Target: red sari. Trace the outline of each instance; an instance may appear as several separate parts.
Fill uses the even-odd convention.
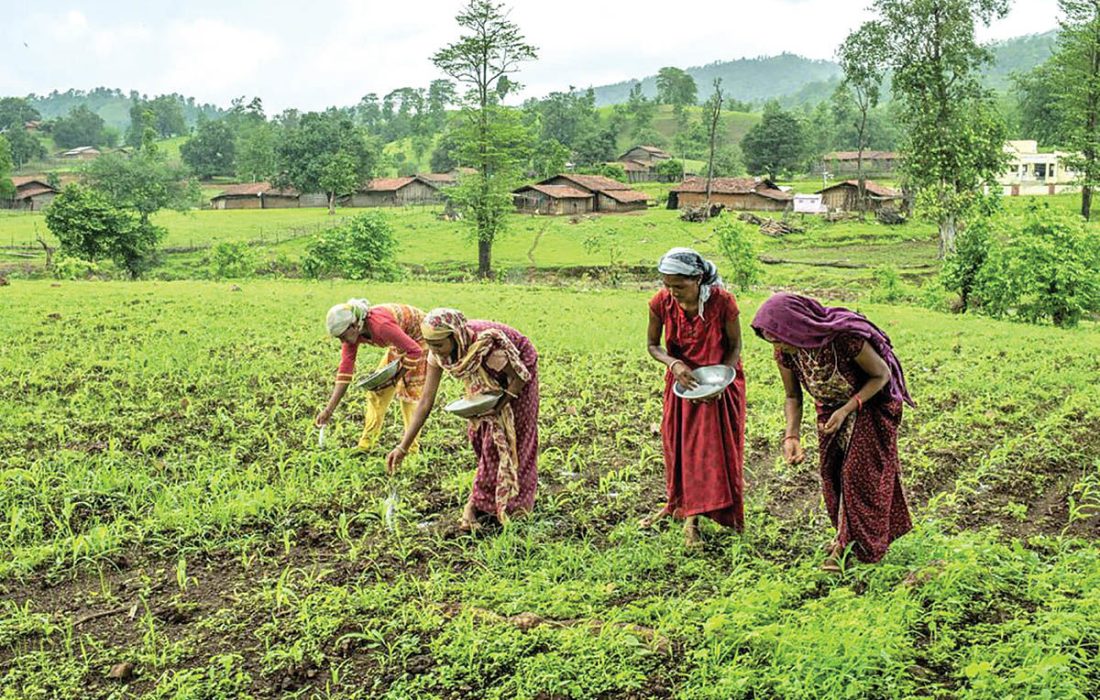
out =
[[[744,522],[743,505],[744,490],[743,477],[744,432],[746,410],[744,373],[738,361],[735,380],[719,398],[711,402],[694,404],[675,395],[673,391],[675,380],[670,370],[666,372],[662,429],[668,510],[676,519],[702,514],[723,525],[742,531]],[[704,306],[703,316],[689,317],[666,289],[659,292],[649,302],[650,310],[660,319],[664,332],[665,346],[670,355],[694,368],[722,363],[728,350],[724,329],[728,320],[737,318],[739,311],[733,295],[722,289],[714,289]]]

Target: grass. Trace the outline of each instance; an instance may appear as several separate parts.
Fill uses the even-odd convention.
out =
[[[790,468],[778,460],[782,390],[767,344],[746,336],[748,530],[743,538],[706,526],[703,552],[684,551],[675,527],[643,534],[632,523],[662,500],[661,442],[650,426],[659,419],[661,374],[640,348],[648,289],[621,290],[472,284],[250,281],[234,292],[225,284],[195,282],[81,283],[16,280],[1,292],[0,331],[9,340],[0,367],[0,697],[387,697],[738,698],[761,697],[1093,697],[1099,692],[1100,556],[1095,548],[1100,504],[1100,421],[1095,330],[1060,331],[888,305],[858,305],[894,339],[919,406],[905,415],[899,446],[917,530],[896,543],[882,564],[828,577],[815,568],[830,531],[820,505],[813,466]],[[450,305],[516,326],[533,338],[542,358],[540,496],[533,516],[479,537],[458,536],[452,528],[470,483],[473,467],[462,421],[437,414],[428,423],[423,457],[408,461],[396,481],[402,498],[394,531],[384,526],[382,453],[351,454],[362,409],[354,394],[341,408],[326,446],[318,447],[310,422],[329,391],[338,348],[323,335],[322,314],[333,301],[359,296],[431,306]],[[122,660],[136,665],[129,682],[108,681],[105,671]],[[746,320],[764,296],[739,299]],[[383,445],[394,444],[398,421],[391,415]],[[459,389],[448,379],[442,401]]]

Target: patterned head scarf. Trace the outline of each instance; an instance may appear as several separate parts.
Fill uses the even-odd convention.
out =
[[[458,356],[464,355],[469,339],[469,334],[467,320],[463,313],[453,308],[435,308],[428,312],[421,323],[421,330],[423,337],[427,340],[439,340],[453,335],[458,346]]]
[[[764,333],[782,342],[798,348],[814,349],[826,346],[840,333],[852,333],[866,340],[884,360],[890,369],[891,380],[885,389],[891,398],[916,406],[907,389],[903,369],[894,351],[889,337],[880,329],[860,313],[841,307],[827,307],[812,298],[788,293],[777,293],[764,302],[758,310],[751,324],[757,335],[766,340]]]
[[[334,337],[338,337],[354,325],[361,328],[363,323],[366,319],[370,309],[370,303],[365,299],[349,299],[346,303],[335,305],[328,312],[326,316],[326,325],[328,333]]]
[[[687,247],[676,247],[669,250],[660,260],[658,264],[658,271],[662,274],[678,275],[688,277],[699,278],[700,282],[699,299],[699,316],[703,317],[704,305],[714,288],[723,288],[724,284],[714,263],[704,258],[695,250]]]

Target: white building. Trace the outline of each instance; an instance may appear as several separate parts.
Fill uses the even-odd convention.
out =
[[[1064,164],[1064,159],[1071,154],[1059,151],[1040,153],[1036,140],[1012,140],[1005,143],[1004,150],[1010,157],[1006,170],[998,179],[1005,196],[1026,195],[1043,195],[1079,191],[1079,186],[1074,184],[1078,174]]]

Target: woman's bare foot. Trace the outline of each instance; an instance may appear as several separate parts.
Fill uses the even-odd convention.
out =
[[[696,516],[690,516],[685,519],[684,527],[685,547],[692,548],[702,547],[703,543],[700,533]]]
[[[827,556],[821,566],[821,570],[831,573],[841,573],[841,568],[840,561],[843,553],[843,549],[838,542],[834,541],[830,547]]]
[[[460,531],[469,533],[478,530],[481,526],[477,519],[476,511],[472,504],[468,503],[465,507],[459,525]]]
[[[647,529],[652,527],[660,520],[671,515],[670,511],[667,505],[656,512],[641,519],[638,524],[640,529]]]

